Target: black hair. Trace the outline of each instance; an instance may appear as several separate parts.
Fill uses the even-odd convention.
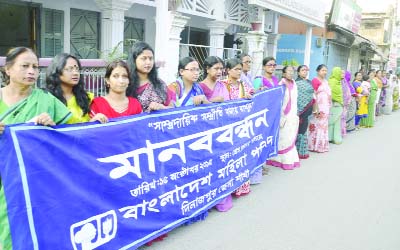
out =
[[[243,58],[247,56],[251,58],[251,56],[249,54],[243,53],[241,54],[240,54],[238,58],[241,60],[243,60]]]
[[[356,78],[358,74],[364,74],[361,72],[356,72],[354,75],[355,79]]]
[[[127,63],[122,60],[116,60],[108,64],[106,68],[105,79],[109,79],[111,75],[113,70],[118,67],[124,67],[128,75],[129,82],[128,87],[131,85],[130,74],[129,68],[127,64]],[[110,87],[107,83],[106,85],[106,90],[108,94]]]
[[[139,87],[139,77],[137,71],[136,65],[136,61],[137,57],[141,55],[143,51],[147,50],[151,51],[154,57],[154,51],[151,46],[144,42],[137,42],[131,47],[130,52],[128,58],[128,66],[130,71],[130,75],[131,83],[127,90],[127,95],[137,98],[137,90]],[[157,69],[154,64],[151,70],[148,74],[148,78],[157,94],[158,94],[164,102],[167,98],[167,91],[165,85],[158,77]]]
[[[286,73],[288,68],[293,66],[286,66],[282,69],[282,73]]]
[[[328,67],[324,64],[321,64],[317,66],[316,71],[318,72],[324,68],[328,69],[326,68]]]
[[[46,87],[49,92],[66,105],[67,101],[63,95],[63,91],[61,87],[62,82],[60,77],[63,73],[63,70],[66,64],[68,59],[70,58],[74,59],[77,63],[80,71],[81,69],[81,65],[79,61],[76,57],[66,53],[62,53],[55,56],[51,62],[47,69],[46,76]],[[78,84],[72,87],[72,91],[76,99],[78,105],[82,110],[84,115],[89,113],[90,109],[90,99],[87,91],[86,93],[82,74],[80,75]]]
[[[241,65],[242,65],[242,61],[240,59],[234,58],[230,58],[232,59],[228,59],[225,64],[226,69],[227,71],[234,68],[236,66],[240,64]]]
[[[306,68],[308,69],[308,66],[306,65],[301,65],[297,68],[297,72],[300,73],[301,69]]]
[[[375,69],[372,69],[368,71],[368,75],[369,75],[373,72],[375,72]]]
[[[273,57],[265,57],[262,62],[263,66],[265,66],[268,62],[274,60],[272,61],[276,61],[277,60]]]
[[[370,77],[368,76],[370,75],[363,75],[362,80],[364,81],[368,81]]]
[[[197,60],[192,57],[184,57],[179,60],[178,69],[178,76],[180,76],[180,71],[181,69],[185,69],[186,66],[190,63],[196,61],[197,63]]]
[[[221,63],[224,67],[224,63],[222,59],[216,56],[208,56],[204,61],[204,76],[203,74],[204,80],[207,76],[207,70],[216,64]]]
[[[376,73],[376,75],[380,72],[382,72],[382,70],[378,70],[374,73]]]
[[[30,52],[34,54],[38,60],[38,57],[36,53],[30,48],[24,47],[14,47],[16,48],[12,48],[7,52],[6,57],[6,59],[4,67],[2,67],[0,71],[3,76],[4,81],[7,86],[10,82],[10,79],[8,75],[6,73],[6,68],[8,68],[14,65],[16,58],[20,55],[26,52]]]

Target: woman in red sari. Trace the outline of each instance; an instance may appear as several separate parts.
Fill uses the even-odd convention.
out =
[[[138,100],[132,97],[126,97],[126,91],[130,83],[129,72],[127,64],[123,61],[114,61],[107,66],[105,77],[107,94],[103,97],[98,97],[94,99],[91,105],[90,117],[97,115],[102,114],[99,120],[103,123],[108,121],[109,118],[114,118],[138,114],[142,112],[142,108]]]

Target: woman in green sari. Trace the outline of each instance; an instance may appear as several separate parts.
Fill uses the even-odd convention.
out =
[[[377,96],[378,90],[378,84],[375,80],[374,77],[375,79],[376,74],[374,70],[372,70],[368,73],[369,77],[370,88],[370,94],[368,100],[368,117],[364,118],[362,118],[360,123],[361,127],[366,127],[370,128],[374,126],[375,119],[376,103],[376,99],[379,97]]]
[[[329,125],[329,141],[338,144],[342,143],[341,120],[342,115],[343,111],[343,103],[344,105],[343,96],[343,91],[341,82],[344,76],[344,75],[340,67],[334,67],[331,75],[328,81],[332,92],[332,105],[330,110]]]
[[[64,104],[49,93],[39,89],[33,89],[39,73],[38,59],[36,55],[31,49],[23,47],[17,47],[8,52],[4,69],[2,73],[5,80],[6,86],[0,89],[0,137],[3,132],[6,124],[13,124],[31,122],[40,125],[50,126],[65,123],[69,119],[71,114]],[[11,235],[8,220],[6,199],[2,185],[0,183],[0,249],[5,250],[12,250]]]

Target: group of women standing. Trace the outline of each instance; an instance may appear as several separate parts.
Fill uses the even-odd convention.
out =
[[[6,58],[6,63],[2,73],[5,80],[5,86],[0,89],[0,134],[4,131],[5,125],[28,122],[48,126],[66,123],[70,124],[97,121],[105,124],[109,119],[176,107],[206,104],[243,98],[250,99],[255,92],[283,86],[285,93],[281,110],[278,155],[268,160],[266,164],[289,170],[300,166],[300,159],[309,158],[309,151],[324,153],[329,150],[329,142],[340,144],[344,134],[361,126],[373,127],[376,113],[390,113],[392,109],[398,109],[399,89],[396,76],[390,76],[388,80],[382,79],[382,71],[371,71],[368,77],[356,72],[354,82],[350,83],[350,72],[344,72],[339,68],[333,68],[331,77],[327,80],[327,67],[321,64],[317,69],[317,76],[311,81],[307,78],[309,69],[305,64],[297,68],[297,80],[294,79],[295,69],[289,66],[283,68],[283,77],[280,81],[274,74],[277,64],[274,58],[268,57],[263,60],[263,74],[253,77],[250,71],[251,57],[247,55],[230,59],[225,62],[216,56],[207,57],[204,61],[203,79],[199,81],[201,68],[198,61],[190,57],[182,58],[179,62],[177,80],[167,85],[158,76],[154,61],[154,50],[145,42],[138,42],[133,46],[127,62],[121,61],[114,61],[107,66],[105,76],[106,92],[104,96],[95,97],[85,90],[81,72],[82,68],[78,59],[72,55],[63,53],[55,57],[47,69],[45,90],[34,88],[39,74],[38,57],[30,48],[18,47],[10,50]],[[12,249],[4,190],[0,185],[0,246],[5,250]],[[250,190],[250,184],[260,183],[266,168],[255,171],[253,176],[232,194],[237,197],[248,194]],[[232,196],[228,196],[216,205],[218,211],[228,211],[232,206]],[[192,220],[196,221],[206,218],[207,211]],[[379,90],[385,94],[379,95]]]

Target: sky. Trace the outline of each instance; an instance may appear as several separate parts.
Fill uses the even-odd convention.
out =
[[[363,12],[382,12],[386,11],[390,4],[395,4],[397,0],[378,0],[380,1],[374,0],[356,0],[356,3],[362,8]],[[322,0],[325,4],[326,8],[326,12],[329,12],[331,8],[332,0]],[[399,0],[399,4],[400,4],[400,0]]]

